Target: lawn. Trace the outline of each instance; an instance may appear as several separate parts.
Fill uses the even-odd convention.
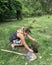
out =
[[[47,16],[36,17],[28,18],[24,18],[24,19],[20,21],[16,20],[16,19],[9,22],[5,22],[0,24],[0,49],[5,49],[12,50],[10,46],[10,43],[8,43],[9,41],[10,34],[19,28],[26,26],[30,26],[29,25],[33,20],[35,20],[33,24],[32,23],[30,30],[31,28],[31,35],[32,37],[37,39],[38,43],[37,45],[38,45],[39,52],[37,54],[37,58],[38,56],[37,60],[31,62],[27,65],[52,65],[52,14],[51,16],[49,15],[45,15]],[[10,53],[8,53],[0,51],[0,65],[25,65],[26,60],[27,59],[22,56]],[[16,50],[14,51],[23,52],[21,53],[26,53],[23,47],[18,48],[20,47],[16,47]],[[32,44],[32,43],[29,39],[27,40],[26,40],[28,44]]]

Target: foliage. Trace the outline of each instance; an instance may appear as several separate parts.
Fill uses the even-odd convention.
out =
[[[23,14],[27,15],[28,16],[40,16],[46,14],[52,14],[52,6],[51,8],[52,4],[52,0],[22,0],[21,2],[23,3],[22,7],[23,5]]]
[[[47,13],[48,14],[52,14],[52,6],[51,8],[52,4],[52,0],[40,0],[40,2],[42,6],[43,11]]]
[[[22,16],[30,17],[33,16],[39,16],[48,14],[52,14],[52,0],[0,0],[0,21],[3,21],[8,18],[10,19],[11,18],[16,18],[17,16],[17,19],[22,19]]]

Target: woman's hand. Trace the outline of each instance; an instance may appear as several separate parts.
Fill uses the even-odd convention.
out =
[[[31,49],[28,51],[33,52],[33,50]]]
[[[37,43],[37,40],[33,38],[29,35],[27,35],[29,39],[36,43]]]
[[[35,39],[33,39],[33,42],[37,43],[37,40]]]

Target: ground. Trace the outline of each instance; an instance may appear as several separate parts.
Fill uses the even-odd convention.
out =
[[[35,23],[31,24],[30,29],[31,29],[31,33],[30,33],[32,37],[36,38],[38,42],[37,46],[38,45],[39,52],[37,54],[37,58],[38,56],[37,60],[31,62],[27,65],[52,65],[52,16],[48,15],[44,16],[38,17],[26,18],[22,19],[24,20],[18,21],[16,19],[9,22],[5,22],[0,24],[0,49],[5,49],[12,50],[10,46],[9,40],[10,34],[19,28],[26,26],[29,26],[32,21],[34,20],[34,22]],[[0,65],[24,65],[26,61],[26,60],[27,59],[22,56],[10,53],[8,53],[0,51]],[[23,52],[21,53],[26,53],[25,49],[22,47],[18,48],[20,47],[16,47],[16,50],[14,51]],[[28,44],[31,44],[32,43],[31,40],[27,39],[29,40],[26,40]]]

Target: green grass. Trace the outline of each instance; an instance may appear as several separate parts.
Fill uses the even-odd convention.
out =
[[[10,34],[19,28],[23,27],[24,26],[28,26],[30,22],[31,23],[34,19],[35,20],[33,25],[31,27],[31,33],[32,37],[36,38],[38,40],[39,52],[37,55],[38,57],[38,59],[29,63],[28,65],[52,65],[52,16],[49,15],[45,15],[47,16],[38,17],[30,18],[25,18],[21,21],[14,20],[10,22],[1,23],[0,26],[0,49],[3,49],[1,48],[11,50],[10,44],[7,42],[9,42],[8,38],[9,39]],[[26,61],[27,60],[23,57],[19,55],[8,53],[0,51],[0,65],[24,65]],[[16,50],[17,51],[21,52],[26,53],[23,47],[19,47],[21,48],[17,47]],[[27,43],[29,44],[33,43],[29,40],[27,40]],[[42,56],[42,58],[39,57]],[[49,18],[47,17],[49,16]]]

